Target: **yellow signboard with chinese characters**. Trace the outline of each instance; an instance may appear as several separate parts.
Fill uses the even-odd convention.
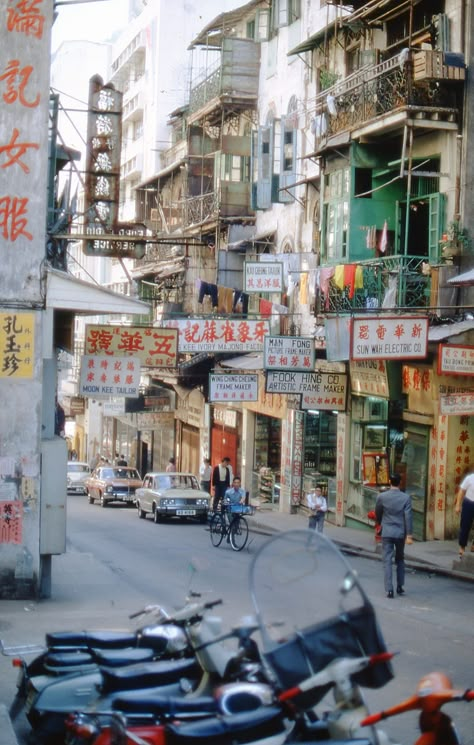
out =
[[[13,312],[0,313],[0,378],[32,378],[34,369],[34,331],[35,317],[33,313],[17,313]]]

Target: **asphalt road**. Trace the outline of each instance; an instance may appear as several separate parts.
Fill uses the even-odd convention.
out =
[[[134,509],[118,506],[102,507],[88,504],[84,497],[68,497],[68,553],[83,561],[84,575],[59,574],[53,565],[53,598],[37,607],[20,603],[22,612],[31,616],[31,636],[24,642],[41,642],[45,615],[53,610],[54,629],[69,628],[127,627],[127,614],[151,602],[158,602],[170,610],[181,607],[190,588],[210,597],[221,597],[225,599],[221,614],[225,624],[231,624],[253,611],[248,586],[248,568],[253,553],[267,539],[263,535],[251,534],[248,549],[236,554],[226,544],[217,549],[212,547],[205,527],[197,523],[175,521],[156,525],[150,520],[139,520]],[[433,670],[442,670],[451,676],[456,687],[463,689],[474,685],[472,668],[474,592],[472,585],[447,578],[412,572],[406,578],[406,597],[387,600],[383,591],[381,562],[357,557],[351,559],[375,608],[388,648],[400,653],[394,660],[395,679],[381,690],[365,692],[371,711],[393,705],[413,693],[420,677]],[[383,727],[396,742],[411,744],[417,735],[417,714],[409,713],[387,721]],[[474,745],[474,704],[454,703],[449,708],[465,745]],[[19,628],[28,628],[23,615],[19,627],[2,630],[2,636],[18,644]],[[2,674],[1,700],[8,704],[13,677]],[[101,584],[100,572],[91,580],[90,565],[103,569],[108,579],[106,584]],[[34,742],[26,737],[27,729],[20,720],[17,729],[21,743]],[[296,615],[305,608],[306,600],[303,596],[292,610]],[[42,623],[35,623],[35,610],[42,614]]]

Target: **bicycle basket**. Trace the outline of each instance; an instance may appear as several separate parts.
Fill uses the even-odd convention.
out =
[[[235,505],[229,505],[229,511],[234,514],[251,515],[255,514],[255,506],[251,505],[233,504]]]

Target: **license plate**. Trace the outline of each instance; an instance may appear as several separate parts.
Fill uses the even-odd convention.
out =
[[[33,689],[28,694],[25,704],[25,712],[27,715],[30,711],[35,701],[37,695],[37,691]]]
[[[176,510],[176,514],[185,516],[186,515],[191,516],[196,514],[196,511],[191,509],[184,509],[182,510]]]

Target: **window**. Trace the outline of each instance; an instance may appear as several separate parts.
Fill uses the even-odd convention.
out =
[[[271,27],[274,32],[279,28],[285,26],[290,25],[301,17],[301,0],[273,0],[271,10]]]
[[[227,153],[223,155],[221,162],[221,181],[242,182],[248,182],[250,175],[250,159],[246,156],[238,156]]]
[[[280,202],[292,202],[295,194],[284,188],[295,182],[296,178],[297,136],[297,101],[296,96],[292,96],[289,103],[287,117],[282,117],[281,124],[281,134],[280,141],[281,145],[280,162]]]
[[[325,194],[323,236],[324,234],[324,252],[326,260],[331,261],[347,258],[348,249],[349,199],[349,191],[350,175],[349,168],[343,168],[326,175],[325,180]]]

